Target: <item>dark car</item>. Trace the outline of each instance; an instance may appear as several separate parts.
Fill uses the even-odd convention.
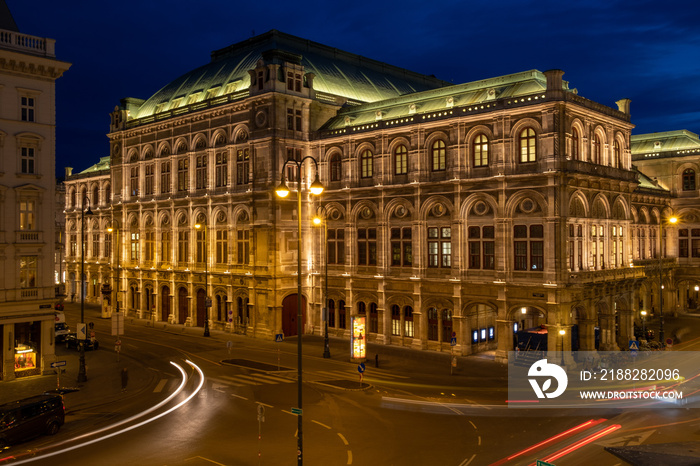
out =
[[[65,340],[66,348],[73,349],[79,349],[79,344],[81,341],[77,339],[77,333],[70,333],[65,336]],[[97,350],[99,347],[99,342],[95,339],[88,339],[82,340],[85,346],[85,350]]]
[[[64,322],[59,322],[55,324],[55,339],[56,343],[60,343],[65,342],[66,337],[70,332],[70,327]]]
[[[65,411],[62,395],[55,395],[43,394],[0,405],[0,449],[6,448],[13,444],[19,443],[42,434],[54,435],[64,423]]]

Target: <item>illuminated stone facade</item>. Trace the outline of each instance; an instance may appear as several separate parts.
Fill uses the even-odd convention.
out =
[[[54,216],[56,187],[55,174],[55,82],[71,65],[56,59],[53,40],[20,33],[8,12],[3,18],[0,33],[0,348],[0,377],[5,380],[48,372],[54,359],[54,306],[57,290],[54,273],[55,229]],[[7,12],[7,8],[3,1],[0,10]]]
[[[213,53],[211,63],[173,81],[147,100],[125,98],[112,114],[109,167],[67,178],[67,229],[77,226],[72,193],[99,191],[100,209],[88,226],[87,299],[101,300],[101,284],[108,284],[110,303],[120,289],[120,308],[142,318],[203,327],[207,296],[211,297],[210,326],[265,339],[296,334],[297,216],[302,218],[302,268],[305,333],[321,334],[325,270],[328,266],[329,333],[348,339],[351,317],[363,314],[367,318],[368,341],[465,355],[489,350],[501,361],[513,347],[514,328],[549,328],[548,349],[575,347],[583,350],[623,348],[633,336],[633,323],[652,295],[644,288],[649,267],[639,267],[656,257],[658,223],[640,221],[670,207],[671,194],[634,169],[631,158],[629,101],[622,99],[614,109],[581,97],[562,80],[563,71],[528,71],[457,86],[273,31]],[[301,186],[303,209],[297,213],[295,193],[283,201],[273,194],[283,173],[294,192]],[[318,199],[307,190],[317,171],[325,190]],[[312,214],[324,213],[328,234],[311,224]],[[284,161],[309,157],[300,174]],[[69,271],[78,266],[68,258]]]

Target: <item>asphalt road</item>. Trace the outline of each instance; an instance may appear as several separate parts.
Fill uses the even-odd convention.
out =
[[[603,450],[604,446],[656,443],[693,437],[700,427],[700,413],[683,409],[593,412],[579,409],[553,412],[545,410],[514,410],[506,407],[505,368],[479,358],[471,358],[451,376],[447,367],[429,361],[419,354],[407,353],[407,357],[383,356],[378,370],[368,363],[363,389],[359,389],[357,365],[339,357],[341,342],[332,342],[333,359],[322,359],[319,345],[305,347],[303,395],[304,462],[309,465],[450,465],[531,464],[613,425],[615,430],[574,450],[555,462],[559,466],[627,464]],[[221,339],[128,324],[122,340],[121,365],[144,368],[151,377],[144,386],[129,388],[126,397],[68,417],[63,429],[54,437],[42,437],[7,450],[21,459],[34,459],[36,465],[213,465],[296,465],[297,418],[291,411],[297,400],[296,347],[294,340],[276,344],[231,334],[231,348]],[[99,319],[91,310],[101,350],[114,355],[108,321]],[[221,361],[234,359],[282,366],[259,371],[244,364],[227,364]],[[684,338],[692,342],[700,319],[688,321],[680,319],[667,325],[691,326]],[[70,324],[77,322],[76,305],[67,305],[66,314]],[[175,393],[172,399],[152,412],[141,414]],[[171,361],[181,366],[187,376],[181,391],[176,393],[184,377]],[[204,379],[186,360],[192,361],[204,373]],[[23,464],[17,460],[3,463]]]

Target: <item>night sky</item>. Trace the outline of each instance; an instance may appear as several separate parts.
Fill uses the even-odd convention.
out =
[[[157,90],[184,73],[209,62],[209,52],[274,29],[458,84],[533,69],[543,71],[557,67],[565,71],[564,79],[585,98],[616,108],[615,101],[621,98],[632,98],[631,111],[636,134],[681,129],[700,132],[700,28],[696,27],[700,6],[687,2],[590,0],[583,2],[513,0],[491,1],[444,0],[437,2],[406,0],[399,2],[238,1],[122,0],[113,2],[36,0],[6,0],[21,33],[56,39],[56,57],[73,65],[57,82],[57,176],[68,164],[80,172],[108,154],[109,114],[123,97],[149,98]]]

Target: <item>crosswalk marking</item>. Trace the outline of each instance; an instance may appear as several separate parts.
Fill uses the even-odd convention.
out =
[[[239,387],[243,387],[241,386],[255,384],[247,381],[242,381],[231,376],[229,376],[223,375],[225,376],[221,376],[221,378],[226,380],[227,381],[223,383],[225,383]],[[241,383],[241,382],[245,382],[246,383]]]
[[[294,381],[288,378],[269,376],[271,375],[257,374],[253,373],[249,375],[255,378],[256,379],[260,379],[261,381],[265,381],[268,383],[291,383]]]
[[[251,372],[248,374],[241,374],[223,375],[217,378],[213,378],[209,377],[208,379],[214,382],[235,387],[271,385],[276,384],[287,384],[296,382],[297,378],[297,374],[278,374]],[[312,371],[304,372],[304,377],[305,381],[340,379],[356,380],[358,374],[350,370],[332,370],[330,371]],[[395,379],[405,379],[410,377],[381,373],[376,373],[372,372],[368,376],[365,372],[365,380],[385,381]],[[163,389],[167,380],[160,380],[160,382],[154,391],[159,391]]]

